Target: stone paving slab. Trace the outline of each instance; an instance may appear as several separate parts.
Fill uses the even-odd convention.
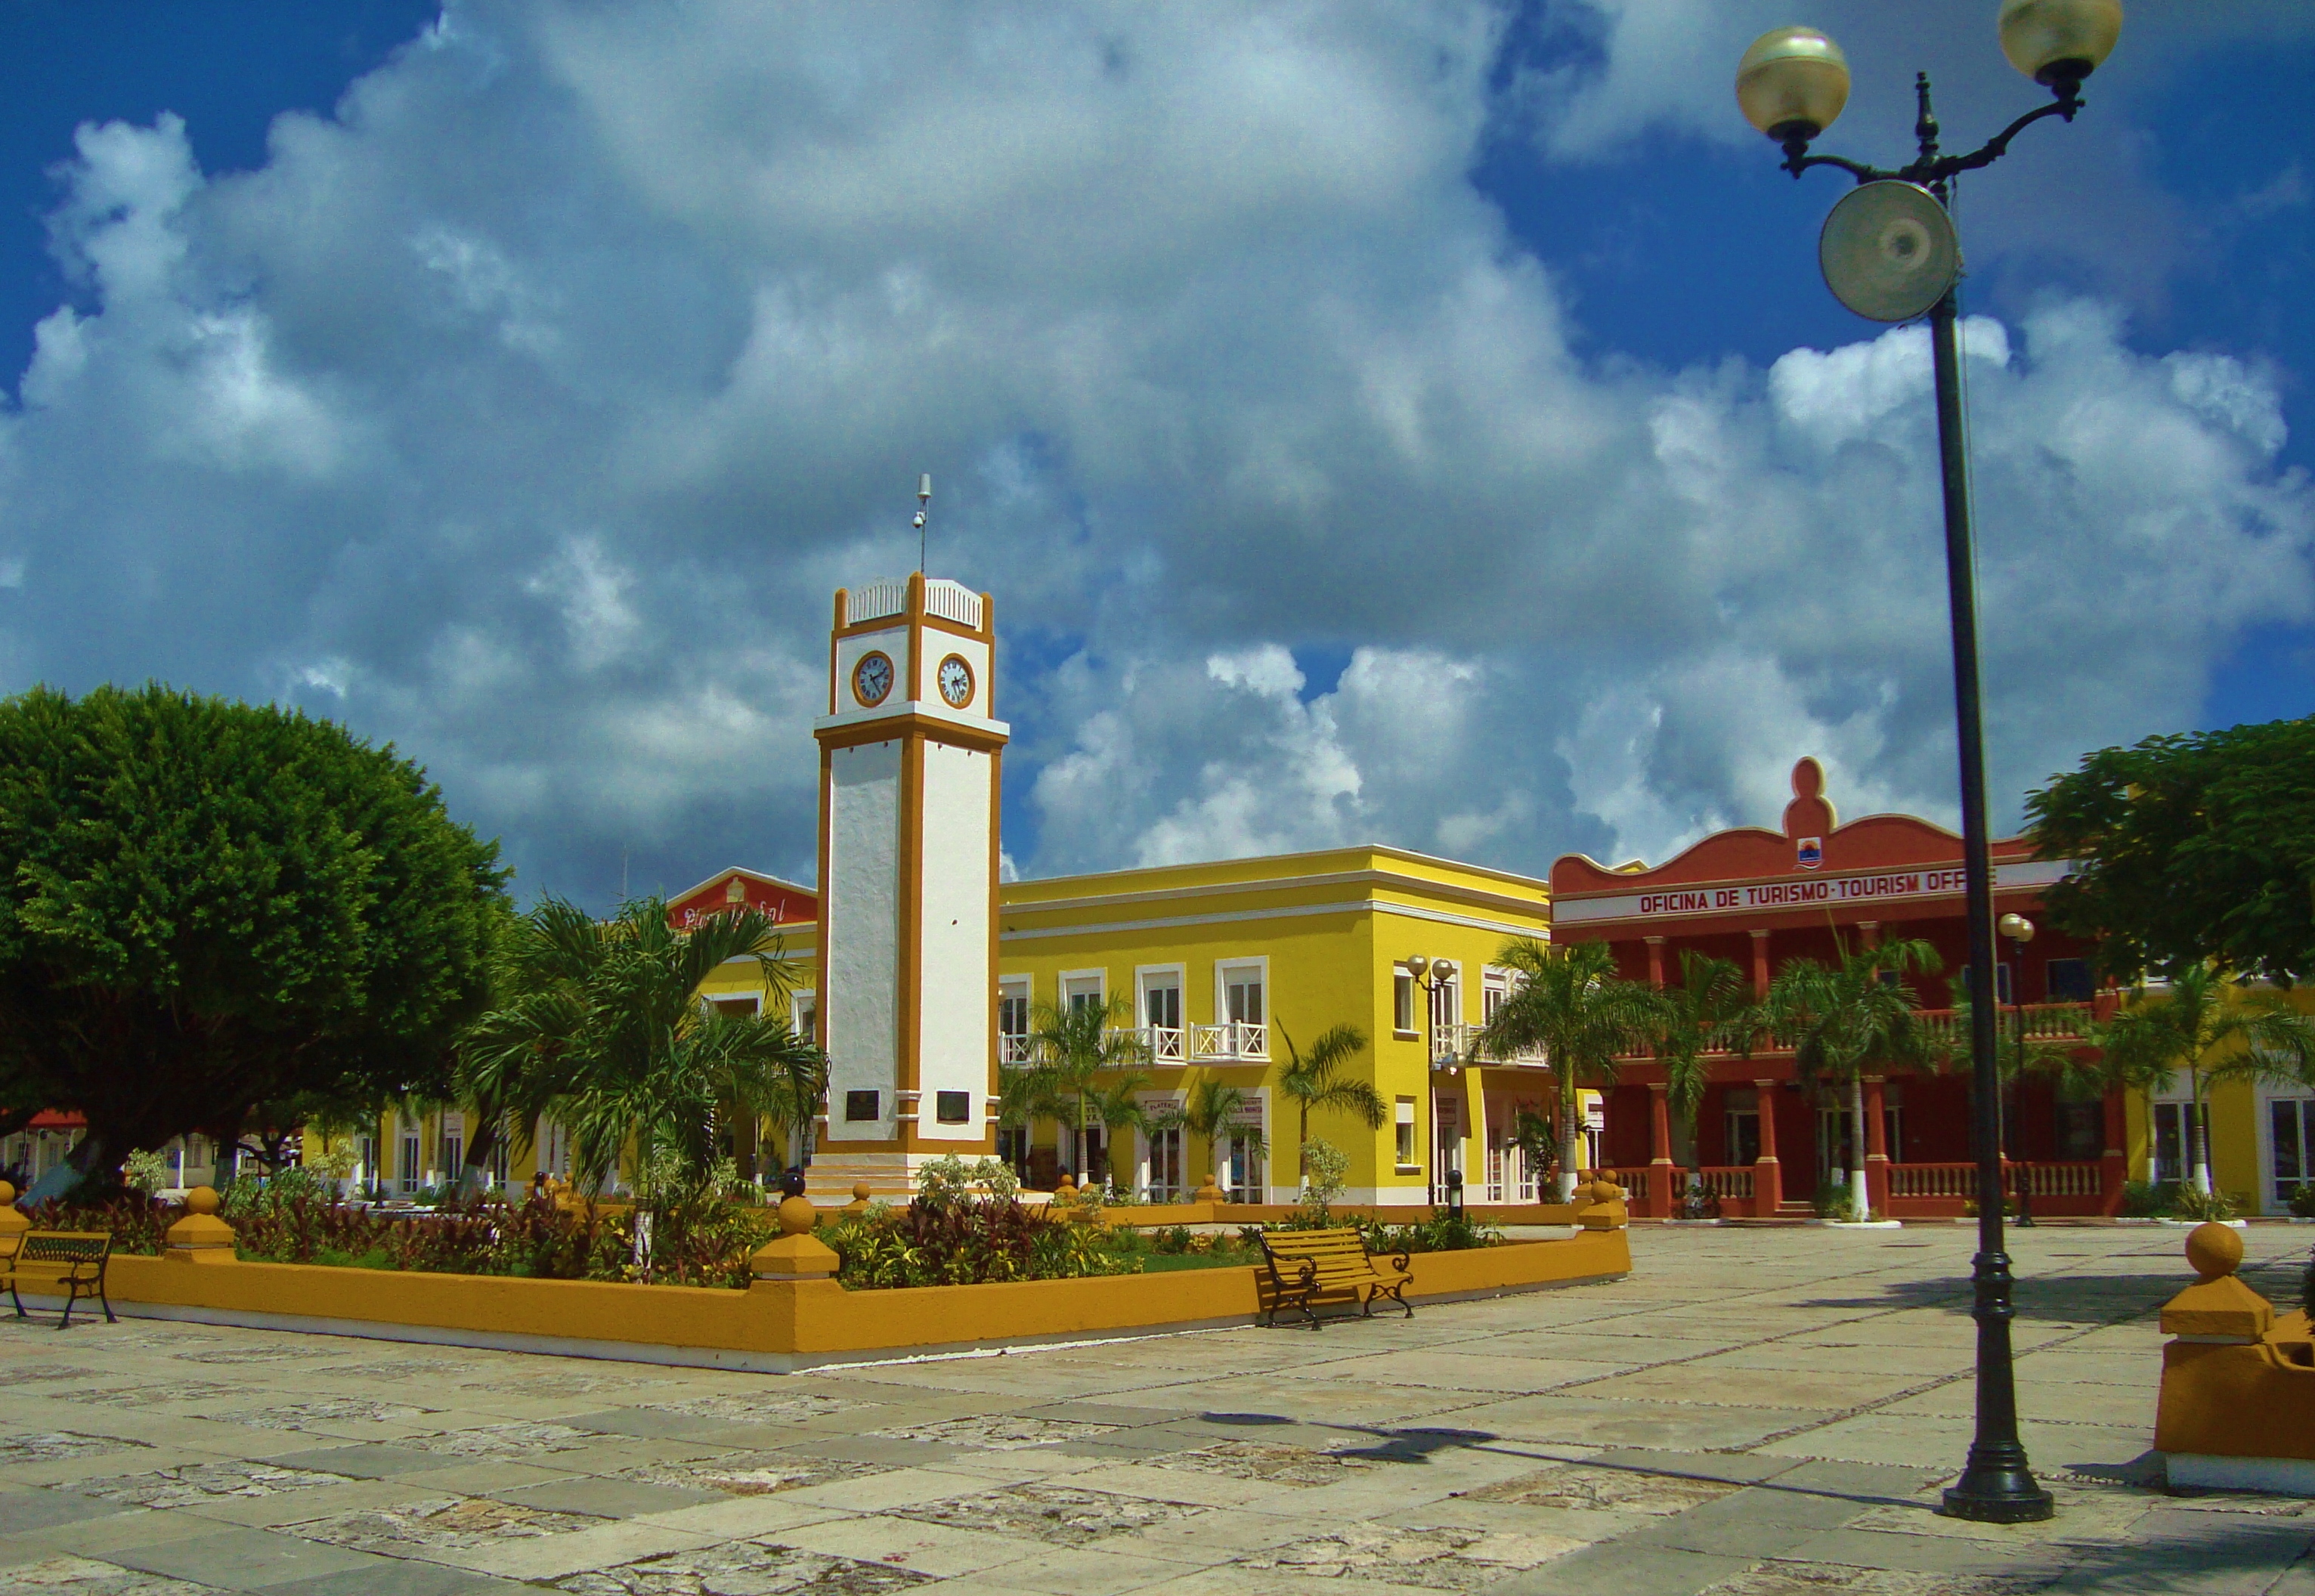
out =
[[[0,1589],[58,1596],[750,1596],[1032,1592],[1060,1596],[1372,1596],[1438,1592],[1633,1596],[2018,1596],[2045,1590],[2315,1596],[2315,1502],[2163,1491],[2148,1450],[2161,1344],[2153,1313],[2186,1279],[2176,1230],[2052,1228],[2017,1237],[2018,1390],[2026,1444],[2061,1511],[2043,1526],[1982,1526],[1940,1517],[1938,1496],[1966,1451],[1973,1409],[1968,1230],[1927,1226],[1896,1232],[1639,1229],[1628,1281],[1420,1308],[1415,1318],[1185,1333],[989,1356],[865,1362],[781,1378],[143,1321],[0,1336]],[[2293,1289],[2304,1235],[2258,1227],[2246,1233],[2252,1279],[2274,1294]]]

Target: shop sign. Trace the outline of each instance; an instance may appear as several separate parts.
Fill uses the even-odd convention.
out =
[[[1815,879],[1710,885],[1608,898],[1557,900],[1553,907],[1554,922],[1563,924],[1721,914],[1742,914],[1809,906],[1957,896],[1965,891],[1965,872],[1956,866],[1898,870]],[[2023,862],[1996,866],[1996,890],[2016,890],[2052,885],[2071,872],[2071,862]]]

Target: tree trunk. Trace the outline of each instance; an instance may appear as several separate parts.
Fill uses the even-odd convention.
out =
[[[2213,1190],[2203,1134],[2202,1097],[2199,1071],[2190,1067],[2190,1098],[2184,1133],[2186,1139],[2186,1153],[2192,1185],[2198,1193],[2208,1197]]]
[[[1861,1075],[1853,1075],[1849,1085],[1852,1143],[1849,1163],[1849,1197],[1853,1217],[1861,1221],[1869,1218],[1869,1195],[1867,1191],[1864,1176],[1866,1116]]]
[[[1581,1132],[1579,1124],[1580,1099],[1571,1092],[1563,1098],[1560,1118],[1560,1148],[1557,1201],[1564,1204],[1572,1201],[1576,1179]]]
[[[478,1194],[491,1185],[488,1166],[501,1138],[499,1127],[493,1122],[486,1120],[476,1127],[465,1149],[465,1159],[458,1184],[461,1194]]]

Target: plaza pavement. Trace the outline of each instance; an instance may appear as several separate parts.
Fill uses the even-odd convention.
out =
[[[1930,1511],[1968,1438],[1973,1338],[1965,1283],[1974,1231],[1947,1225],[1889,1231],[1637,1229],[1629,1280],[1308,1328],[1237,1329],[767,1377],[137,1320],[69,1329],[0,1319],[0,1590],[50,1596],[197,1596],[215,1589],[293,1596],[439,1596],[554,1589],[573,1596],[986,1592],[1379,1595],[1405,1592],[1994,1596],[2017,1590],[2315,1593],[2315,1503],[2270,1497],[2163,1494],[2147,1473],[2160,1345],[2154,1312],[2187,1279],[2176,1228],[2046,1228],[2019,1235],[2018,1387],[2032,1459],[2061,1503],[2054,1523],[2007,1530],[1962,1524]],[[2293,1298],[2310,1230],[2265,1226],[2248,1231],[2246,1276],[2273,1297]]]

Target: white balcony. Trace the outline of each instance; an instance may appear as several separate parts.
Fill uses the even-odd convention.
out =
[[[1548,1057],[1540,1048],[1516,1048],[1503,1060],[1485,1059],[1479,1053],[1479,1044],[1484,1027],[1478,1024],[1458,1022],[1434,1025],[1432,1041],[1432,1057],[1434,1066],[1506,1063],[1538,1068],[1548,1067]]]
[[[1181,1027],[1145,1026],[1134,1033],[1144,1048],[1150,1062],[1157,1065],[1178,1065],[1186,1061],[1189,1056],[1188,1033]]]
[[[1202,1061],[1268,1061],[1267,1024],[1235,1021],[1214,1024],[1193,1024],[1188,1028],[1193,1060]]]
[[[1035,1043],[1030,1036],[999,1033],[999,1064],[1007,1068],[1026,1066],[1034,1060]]]

